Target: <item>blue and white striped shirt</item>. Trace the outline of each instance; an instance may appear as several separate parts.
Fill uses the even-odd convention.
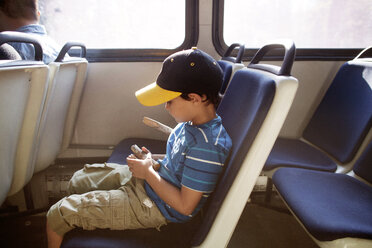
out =
[[[205,124],[194,126],[187,122],[178,124],[169,137],[167,144],[167,149],[165,158],[159,161],[160,165],[159,175],[167,181],[179,188],[183,186],[199,192],[203,192],[203,196],[193,213],[189,216],[182,215],[162,201],[151,188],[147,183],[146,190],[148,195],[156,204],[162,213],[169,221],[176,222],[183,222],[188,220],[200,210],[210,194],[213,192],[225,161],[229,153],[232,143],[230,138],[223,126],[219,116]]]

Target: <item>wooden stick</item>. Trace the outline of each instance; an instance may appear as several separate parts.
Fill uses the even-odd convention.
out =
[[[152,127],[168,135],[172,132],[173,129],[168,126],[161,123],[157,121],[147,117],[144,117],[143,119],[143,123],[148,126],[151,127]]]

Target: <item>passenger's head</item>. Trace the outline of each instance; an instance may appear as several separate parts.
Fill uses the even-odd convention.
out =
[[[165,59],[163,63],[162,69],[155,83],[150,84],[144,88],[137,91],[136,96],[140,103],[146,106],[155,106],[170,101],[179,96],[186,100],[190,100],[190,93],[198,94],[208,106],[209,103],[217,106],[219,99],[219,91],[222,84],[222,70],[216,60],[206,53],[193,47],[192,49],[176,52]]]
[[[13,30],[21,26],[33,23],[37,23],[39,18],[38,4],[38,0],[0,0],[0,31]]]

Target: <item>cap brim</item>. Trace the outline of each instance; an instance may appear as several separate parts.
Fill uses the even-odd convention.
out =
[[[183,93],[172,91],[166,90],[160,87],[155,82],[135,92],[135,95],[140,103],[145,106],[155,106],[164,103],[173,99],[181,95]]]

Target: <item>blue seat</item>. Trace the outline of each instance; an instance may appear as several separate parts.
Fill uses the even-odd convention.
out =
[[[353,167],[353,172],[363,180],[361,180],[345,174],[315,171],[298,168],[281,168],[274,173],[273,181],[278,191],[292,212],[321,247],[332,244],[336,247],[349,247],[348,245],[353,243],[354,247],[372,247],[372,152],[372,141]]]
[[[372,74],[372,62],[359,58],[360,54],[357,58],[342,65],[335,77],[332,83],[304,131],[301,139],[289,139],[279,138],[276,142],[263,170],[266,175],[271,176],[274,170],[280,167],[295,167],[334,172],[338,169],[346,171],[349,169],[341,166],[353,160],[372,125],[372,92],[371,88]]]
[[[228,161],[225,163],[224,172],[218,183],[215,191],[210,198],[208,203],[200,214],[190,222],[181,224],[172,223],[162,228],[160,232],[153,229],[118,231],[103,230],[85,231],[78,229],[73,230],[65,235],[62,248],[83,247],[186,247],[194,246],[207,247],[226,247],[229,240],[242,212],[257,179],[284,121],[294,97],[298,84],[296,79],[288,75],[280,75],[259,69],[244,68],[236,72],[217,111],[222,119],[224,126],[232,139],[233,145]],[[284,45],[288,54],[287,58],[293,61],[295,48],[293,42]]]
[[[223,56],[218,62],[223,71],[223,80],[222,85],[220,90],[220,94],[223,95],[225,92],[228,85],[232,78],[232,77],[236,71],[244,67],[244,63],[243,65],[242,60],[244,54],[245,44],[234,43],[229,46],[229,47],[226,51]],[[232,53],[237,46],[239,49],[236,57],[232,57]]]

